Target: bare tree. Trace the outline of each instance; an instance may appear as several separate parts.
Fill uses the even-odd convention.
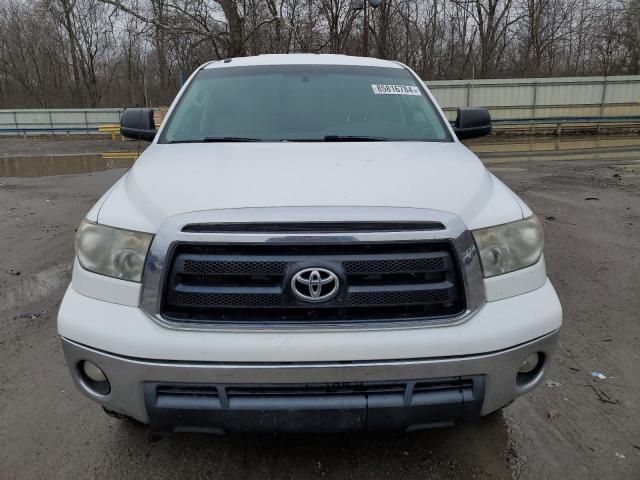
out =
[[[31,98],[36,106],[45,107],[55,105],[54,99],[59,99],[64,93],[63,85],[68,84],[62,57],[57,48],[58,44],[54,25],[50,24],[49,20],[40,10],[36,16],[33,11],[19,1],[7,1],[0,9],[0,30],[2,37],[0,44],[0,69],[6,77],[14,82],[13,88]],[[11,95],[7,98],[16,99],[15,95]],[[21,100],[22,95],[16,97]]]
[[[624,30],[624,25],[623,20],[620,14],[621,10],[621,6],[617,4],[607,2],[600,6],[598,15],[599,21],[593,38],[591,59],[592,58],[598,73],[606,76],[610,75],[615,71],[621,70],[629,61],[629,53],[625,47],[623,38],[619,33]]]
[[[558,50],[558,44],[564,41],[571,32],[570,19],[576,4],[575,0],[524,0],[521,27],[517,35],[518,42],[521,46],[518,52],[517,66],[526,74],[536,76],[553,72],[555,64],[555,55]]]
[[[480,53],[479,72],[483,77],[489,76],[494,74],[503,57],[504,52],[508,44],[507,40],[510,27],[520,20],[522,16],[515,16],[512,11],[513,0],[452,0],[457,4],[464,8],[473,19],[477,27]]]
[[[640,0],[381,0],[377,8],[369,8],[368,28],[364,30],[363,15],[353,6],[353,0],[0,0],[0,106],[36,106],[161,105],[170,102],[188,73],[207,60],[275,52],[323,52],[361,55],[365,30],[371,40],[367,54],[403,61],[425,79],[513,76],[541,76],[640,73]]]
[[[328,51],[331,53],[339,53],[343,51],[345,41],[351,32],[356,16],[356,12],[352,9],[350,0],[318,0],[318,11],[326,23],[328,30]]]
[[[640,0],[631,0],[626,6],[624,17],[626,18],[625,31],[624,37],[630,57],[629,74],[640,74]]]

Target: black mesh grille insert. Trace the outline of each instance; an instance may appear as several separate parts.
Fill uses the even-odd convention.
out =
[[[295,244],[179,244],[171,254],[163,291],[161,313],[169,319],[182,322],[235,324],[372,322],[438,318],[459,314],[465,309],[464,294],[457,261],[450,243],[426,241],[402,243],[362,243],[314,244],[310,242]],[[337,275],[340,284],[339,293],[327,301],[311,302],[302,300],[292,293],[291,280],[296,273],[307,268],[328,269]]]
[[[432,271],[441,271],[446,269],[445,261],[441,256],[434,258],[420,258],[389,260],[356,260],[343,262],[344,268],[347,274],[378,273],[382,273],[386,274],[395,273],[425,272]]]
[[[377,305],[418,304],[441,303],[449,301],[449,289],[445,290],[427,290],[405,291],[381,291],[354,293],[348,295],[348,303],[354,305],[367,305],[372,304]]]
[[[216,261],[194,260],[185,260],[182,273],[207,274],[224,274],[228,275],[235,274],[243,274],[247,275],[254,274],[264,274],[262,275],[276,274],[283,275],[287,266],[287,262],[233,261]]]
[[[195,293],[177,293],[175,297],[177,305],[181,305],[189,307],[268,307],[283,306],[283,297],[279,294],[233,294]]]

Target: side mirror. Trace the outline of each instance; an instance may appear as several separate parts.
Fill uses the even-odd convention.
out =
[[[453,126],[453,129],[459,140],[484,136],[490,134],[492,130],[491,117],[489,111],[485,108],[477,108],[457,108],[457,116]]]
[[[147,141],[151,141],[155,138],[156,132],[153,109],[147,108],[129,108],[124,111],[121,117],[120,126],[120,131],[122,136],[133,139],[138,139]]]

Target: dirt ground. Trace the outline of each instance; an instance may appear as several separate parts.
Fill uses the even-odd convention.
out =
[[[0,479],[63,478],[282,478],[539,479],[640,479],[640,272],[640,148],[620,158],[601,154],[596,161],[568,161],[537,156],[534,161],[485,160],[496,174],[511,187],[545,220],[547,271],[561,298],[565,317],[560,343],[546,383],[506,409],[505,413],[451,428],[409,433],[271,436],[235,435],[222,437],[193,434],[157,434],[145,427],[105,417],[100,408],[76,391],[66,370],[55,326],[56,311],[69,279],[75,227],[96,199],[126,171],[122,168],[90,173],[26,178],[0,177]],[[46,147],[33,140],[1,139],[0,156],[36,154]],[[56,141],[57,153],[81,153],[122,149],[112,145]],[[596,380],[590,373],[599,371],[608,378]]]

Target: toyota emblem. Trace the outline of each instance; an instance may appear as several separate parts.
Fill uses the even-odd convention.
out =
[[[304,301],[311,302],[320,302],[329,300],[338,294],[340,282],[338,276],[330,270],[322,268],[307,268],[297,272],[292,278],[291,283],[291,287],[292,291],[296,297]]]

